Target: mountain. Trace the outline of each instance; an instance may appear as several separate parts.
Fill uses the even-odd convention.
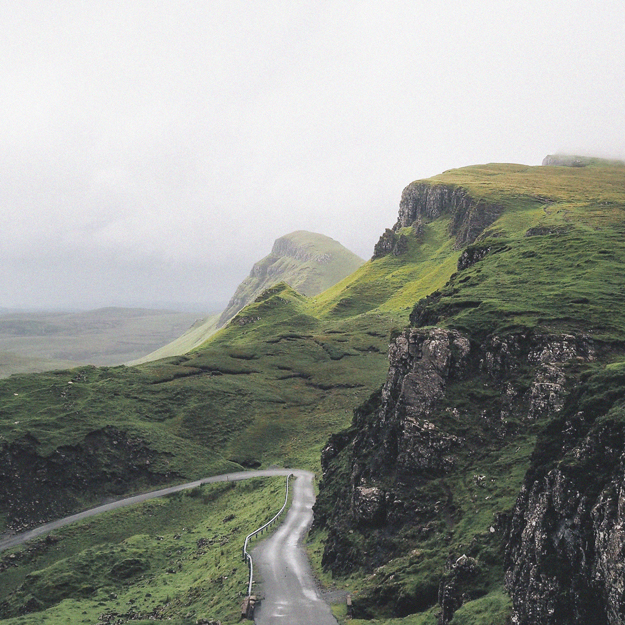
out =
[[[314,296],[332,286],[356,270],[364,261],[334,240],[324,235],[302,231],[297,231],[279,238],[275,241],[271,253],[254,265],[249,275],[238,287],[219,320],[219,326],[223,326],[240,310],[253,301],[266,289],[280,282],[284,282],[303,295]]]
[[[594,159],[580,166],[572,156],[574,166],[491,164],[452,170],[405,187],[395,224],[382,234],[370,260],[326,290],[310,298],[281,281],[262,292],[207,341],[189,353],[133,367],[87,367],[0,380],[0,520],[6,530],[19,530],[119,495],[155,485],[189,480],[233,467],[299,466],[315,470],[321,477],[309,550],[321,580],[352,592],[354,619],[404,624],[622,623],[624,534],[621,527],[625,457],[625,265],[625,166]],[[181,623],[205,620],[237,621],[247,570],[237,559],[243,536],[270,517],[282,486],[265,483],[198,489],[184,496],[69,528],[0,558],[0,617],[12,623],[174,619]]]
[[[238,286],[233,296],[222,313],[199,320],[181,336],[155,351],[129,363],[134,365],[184,354],[202,345],[223,326],[240,310],[255,300],[265,290],[281,282],[289,285],[302,295],[313,296],[335,284],[358,268],[364,261],[334,240],[324,235],[302,231],[297,231],[275,240],[271,253],[253,266],[249,276]]]
[[[356,411],[350,428],[332,436],[322,455],[323,483],[316,507],[316,525],[328,533],[322,563],[339,577],[357,572],[368,575],[354,603],[354,614],[363,617],[422,614],[426,623],[548,623],[553,624],[622,623],[625,579],[618,564],[624,552],[622,476],[625,459],[625,165],[593,161],[582,166],[573,156],[564,167],[559,163],[537,168],[498,164],[466,168],[409,185],[403,193],[397,224],[385,238],[394,251],[415,230],[443,222],[458,254],[457,269],[446,284],[415,304],[408,327],[397,335],[389,350],[389,370],[384,386]]]

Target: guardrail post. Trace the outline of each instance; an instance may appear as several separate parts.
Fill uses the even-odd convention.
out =
[[[253,577],[253,562],[251,554],[247,550],[249,540],[260,533],[260,534],[271,525],[275,522],[285,509],[288,502],[289,488],[289,481],[293,474],[289,474],[286,479],[285,498],[283,506],[275,516],[264,525],[246,536],[243,548],[243,561],[247,560],[249,568],[249,579],[247,595],[242,605],[242,618],[253,619],[254,608],[256,601],[256,597],[252,595]]]

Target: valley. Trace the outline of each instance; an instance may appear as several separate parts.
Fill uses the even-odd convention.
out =
[[[203,342],[188,351],[133,366],[82,367],[0,379],[0,519],[3,531],[19,532],[112,498],[221,473],[274,466],[310,469],[320,482],[308,552],[322,583],[353,594],[353,623],[426,624],[584,623],[593,615],[599,625],[619,623],[625,582],[616,563],[625,545],[620,525],[624,458],[625,352],[625,164],[596,160],[582,166],[489,164],[453,170],[405,187],[395,225],[384,232],[370,259],[327,289],[309,297],[283,281],[271,284]],[[234,623],[246,568],[236,560],[234,543],[276,508],[281,486],[266,478],[246,484],[202,487],[59,530],[50,538],[4,552],[0,566],[0,619],[5,623],[198,622],[205,618]]]
[[[0,316],[0,377],[7,377],[15,373],[32,373],[74,367],[82,364],[103,365],[117,365],[139,358],[176,339],[198,321],[198,314],[163,310],[110,307],[90,311],[72,312],[32,312],[4,311]]]

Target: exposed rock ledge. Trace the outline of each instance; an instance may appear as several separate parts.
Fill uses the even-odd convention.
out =
[[[418,548],[444,521],[459,522],[462,512],[454,502],[455,495],[446,485],[482,444],[508,446],[527,424],[560,414],[573,382],[567,376],[567,363],[593,360],[596,352],[592,342],[583,336],[519,334],[492,336],[479,345],[457,330],[436,327],[406,329],[390,344],[388,377],[381,391],[355,412],[352,428],[332,436],[322,453],[323,480],[315,510],[316,524],[329,530],[322,565],[340,575],[360,567],[369,573],[405,552],[406,545],[397,538],[410,527]],[[453,618],[453,612],[478,591],[470,588],[473,569],[483,574],[483,565],[475,561],[471,567],[441,567],[438,582],[412,589],[377,585],[354,601],[355,614],[369,618],[371,604],[399,616],[430,608],[438,599],[445,624]],[[534,500],[529,491],[520,497],[516,516],[517,530],[509,552],[527,565],[509,565],[509,585],[513,593],[534,592],[529,580],[533,574],[531,546],[544,539],[533,533],[532,520],[540,515],[544,498],[541,484]],[[484,388],[489,400],[457,408],[459,393],[464,393],[468,378],[476,389]],[[624,547],[608,533],[600,538],[618,555]],[[569,525],[553,527],[556,537],[560,531],[565,545]],[[562,501],[575,505],[572,489],[565,489]],[[538,595],[518,600],[521,605],[530,605]],[[519,621],[525,625],[552,621],[530,619]],[[620,585],[611,592],[619,598]],[[621,575],[617,568],[608,575]]]
[[[451,216],[450,234],[456,237],[455,249],[460,249],[471,243],[489,226],[500,216],[504,207],[473,198],[466,189],[460,187],[422,182],[414,182],[406,187],[402,193],[397,223],[393,226],[394,231],[413,225],[415,221],[430,222],[445,214]]]

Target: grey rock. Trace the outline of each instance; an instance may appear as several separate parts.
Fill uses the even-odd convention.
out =
[[[623,424],[615,422],[600,423],[587,431],[583,414],[579,413],[574,421],[566,423],[561,436],[562,444],[560,455],[565,464],[558,463],[543,475],[528,475],[515,506],[506,553],[506,583],[513,599],[515,624],[522,625],[537,623],[553,625],[580,625],[588,623],[599,625],[617,625],[625,622],[625,495],[623,488],[625,477],[625,433]]]
[[[456,237],[456,249],[460,249],[474,242],[480,234],[498,218],[503,211],[503,207],[474,198],[463,188],[450,185],[434,184],[426,182],[414,182],[404,189],[401,197],[398,220],[393,228],[394,231],[411,226],[417,221],[428,223],[443,215],[449,215],[451,219],[449,229],[451,235]]]

